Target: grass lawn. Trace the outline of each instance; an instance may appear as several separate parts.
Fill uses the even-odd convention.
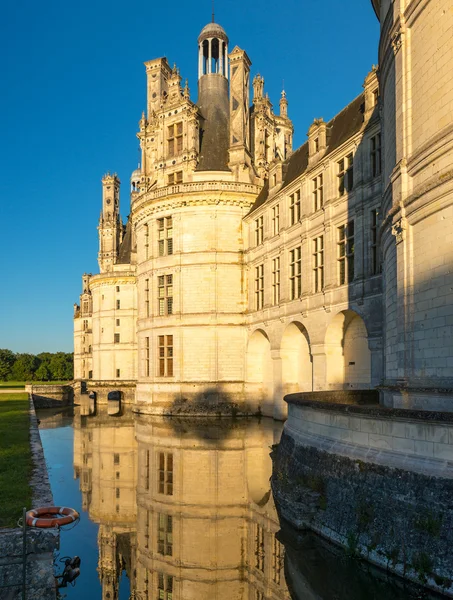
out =
[[[0,381],[0,388],[17,389],[24,389],[26,384],[27,383],[31,383],[34,385],[63,385],[70,383],[67,381],[45,381],[41,382],[37,381],[28,382],[8,381]]]
[[[29,482],[32,470],[32,461],[29,438],[28,394],[22,393],[0,394],[0,527],[14,527],[21,516],[23,506],[30,510],[32,494]]]

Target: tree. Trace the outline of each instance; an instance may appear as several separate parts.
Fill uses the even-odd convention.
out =
[[[7,349],[0,349],[0,381],[5,381],[10,378],[13,366],[15,362],[16,358],[15,354],[11,351]]]
[[[49,381],[51,378],[51,373],[49,368],[46,362],[42,362],[36,371],[35,376],[36,380],[41,381]]]
[[[11,376],[13,380],[20,381],[24,381],[33,380],[36,371],[39,366],[39,361],[35,355],[24,353],[22,354],[16,354],[17,357],[12,369]]]

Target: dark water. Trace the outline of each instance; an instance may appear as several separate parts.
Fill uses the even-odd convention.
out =
[[[109,416],[101,411],[93,416],[83,416],[83,406],[72,415],[41,411],[41,432],[55,503],[73,507],[81,513],[81,520],[77,526],[62,532],[60,557],[78,555],[82,558],[81,573],[75,587],[62,590],[68,599],[99,600],[125,600],[130,597],[149,600],[395,600],[424,597],[406,589],[401,581],[357,562],[348,560],[343,553],[313,535],[301,535],[279,521],[269,486],[271,472],[270,447],[279,441],[283,425],[270,420],[168,420],[126,414],[120,417]]]

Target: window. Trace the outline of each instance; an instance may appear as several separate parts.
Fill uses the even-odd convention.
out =
[[[264,542],[264,528],[256,523],[255,542],[255,568],[263,572],[264,572],[265,549]]]
[[[374,106],[376,106],[378,105],[379,97],[379,90],[377,89],[373,91],[373,96]]]
[[[120,369],[116,369],[116,377],[119,378],[120,376]]]
[[[264,305],[264,264],[255,267],[255,306],[256,310],[262,309]]]
[[[315,212],[323,207],[323,174],[320,174],[312,180],[313,186],[313,209]]]
[[[172,173],[168,175],[168,185],[179,184],[183,182],[183,171],[177,171],[179,172]]]
[[[146,450],[145,455],[145,490],[149,490],[149,474],[150,462],[149,458],[150,458],[149,454],[149,450]]]
[[[91,379],[93,378],[93,373],[91,369],[88,373],[88,378]]]
[[[261,244],[263,241],[264,226],[263,221],[264,221],[263,216],[261,216],[255,220],[255,242],[257,246]]]
[[[158,482],[158,493],[168,495],[173,495],[173,454],[169,453],[159,452],[158,461],[159,459]]]
[[[118,500],[120,497],[120,488],[116,488],[115,491],[115,495]]]
[[[149,547],[149,522],[149,511],[146,511],[145,522],[145,530],[144,535],[145,541],[144,545],[147,550]]]
[[[114,343],[120,343],[120,333],[115,333],[114,336]]]
[[[145,371],[146,377],[150,377],[150,338],[146,336],[145,341]]]
[[[159,554],[166,556],[172,556],[172,533],[173,529],[172,516],[160,513],[159,512],[157,516],[158,522],[158,533],[157,550]]]
[[[371,160],[372,176],[375,177],[381,174],[381,134],[379,133],[370,139],[371,145]]]
[[[352,153],[338,162],[338,186],[339,196],[343,196],[345,192],[350,192],[353,188],[353,155]]]
[[[89,301],[84,301],[83,304],[82,311],[85,313],[89,312]]]
[[[163,335],[158,337],[158,376],[163,377],[173,377],[173,335]]]
[[[182,152],[183,144],[183,123],[179,122],[172,125],[168,126],[167,143],[168,141],[168,156],[171,157],[175,156]]]
[[[159,256],[172,255],[173,253],[173,241],[172,216],[168,217],[157,219],[158,225],[158,244]]]
[[[172,275],[163,275],[158,277],[158,292],[159,312],[159,316],[164,316],[173,314],[173,284]]]
[[[158,600],[173,600],[173,577],[162,573],[158,573]]]
[[[280,230],[279,213],[279,204],[278,204],[272,208],[272,232],[274,236],[278,234]]]
[[[149,229],[148,224],[145,224],[144,227],[144,240],[145,250],[145,254],[146,260],[149,256]]]
[[[370,225],[371,233],[370,239],[371,243],[371,274],[374,275],[380,273],[381,271],[378,243],[379,212],[378,209],[373,209],[370,216],[371,218],[371,227]]]
[[[300,201],[301,195],[300,189],[294,193],[295,194],[290,195],[290,226],[300,221],[301,211],[301,205]]]
[[[284,561],[284,550],[282,545],[277,539],[274,534],[273,542],[272,565],[272,577],[275,584],[280,585],[281,581],[281,572],[283,567]]]
[[[352,221],[338,228],[338,251],[339,273],[339,284],[341,285],[352,282],[354,278],[354,222]]]
[[[149,279],[145,279],[145,313],[146,317],[150,317],[150,310],[149,291]]]
[[[118,286],[116,286],[116,292],[120,292],[120,287]]]
[[[314,282],[314,289],[315,293],[323,291],[324,285],[324,247],[323,236],[319,236],[319,237],[313,240],[313,260]]]
[[[116,326],[120,326],[120,319],[116,319]]]
[[[314,151],[316,154],[319,150],[319,138],[316,138],[314,141]]]
[[[119,299],[117,300],[116,301],[116,309],[120,309],[121,303]]]
[[[119,465],[120,463],[120,457],[119,453],[115,453],[114,456],[114,465]]]
[[[290,299],[293,300],[301,296],[301,247],[298,247],[290,251]]]
[[[88,330],[88,320],[84,320],[83,323],[83,330],[86,331]]]
[[[272,259],[272,297],[273,305],[278,305],[280,302],[280,257]]]

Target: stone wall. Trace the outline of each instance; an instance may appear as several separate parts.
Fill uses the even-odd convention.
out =
[[[29,384],[25,386],[25,391],[31,395],[35,408],[51,408],[69,406],[73,404],[74,396],[74,391],[72,386],[68,385],[37,385]]]
[[[36,600],[55,600],[56,596],[55,582],[53,568],[53,555],[55,550],[59,548],[59,529],[40,529],[26,527],[26,598]],[[3,600],[13,600],[22,598],[23,557],[23,536],[22,528],[0,529],[0,595]],[[30,396],[30,442],[34,466],[31,481],[33,506],[53,505],[53,499],[48,477],[33,401]],[[3,587],[13,585],[17,583],[17,587]]]
[[[298,529],[310,529],[343,546],[348,554],[357,555],[412,580],[453,597],[452,577],[453,571],[453,508],[451,502],[453,491],[453,421],[450,414],[386,409],[380,407],[320,405],[316,407],[314,402],[289,404],[289,415],[280,444],[273,454],[273,487],[280,514]]]

